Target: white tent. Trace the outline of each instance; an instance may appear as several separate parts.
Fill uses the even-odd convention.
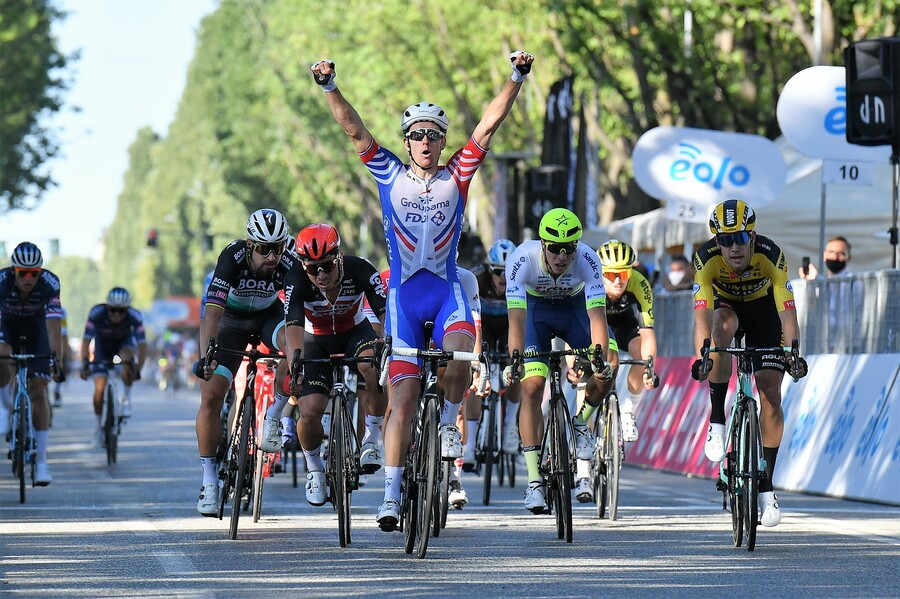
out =
[[[850,268],[856,272],[885,269],[892,266],[892,251],[887,232],[892,222],[892,169],[889,163],[874,165],[873,186],[826,185],[825,240],[839,235],[848,238],[852,247]],[[795,276],[804,256],[809,256],[813,264],[818,266],[820,255],[820,223],[822,188],[822,160],[810,158],[799,153],[782,137],[775,142],[783,154],[788,167],[787,181],[783,193],[777,202],[757,210],[757,232],[773,239],[787,255],[790,275]],[[585,242],[595,248],[610,238],[622,239],[640,251],[651,250],[661,259],[668,248],[685,245],[685,253],[691,253],[695,247],[709,239],[710,235],[705,224],[666,220],[664,208],[612,222],[608,226],[586,232]],[[657,260],[663,267],[667,263]]]

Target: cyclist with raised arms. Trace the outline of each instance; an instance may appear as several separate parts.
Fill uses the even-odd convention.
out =
[[[493,244],[488,252],[485,264],[472,271],[476,274],[481,304],[482,335],[489,348],[502,352],[507,352],[509,324],[506,292],[507,288],[506,269],[507,259],[517,247],[510,239],[500,239]],[[504,396],[505,407],[501,447],[506,453],[513,454],[518,452],[520,442],[517,421],[519,409],[519,383],[514,383],[507,388]]]
[[[210,338],[215,338],[219,347],[243,351],[256,335],[269,348],[277,351],[284,347],[284,307],[278,296],[284,285],[285,276],[296,263],[296,256],[285,249],[291,236],[286,219],[279,211],[261,208],[250,215],[246,228],[247,238],[233,241],[220,253],[205,299],[205,310],[200,329],[200,359],[194,364],[194,374],[201,379],[201,402],[196,421],[196,427],[203,479],[197,510],[205,516],[217,516],[219,504],[219,480],[216,468],[216,453],[221,434],[221,411],[225,396],[242,361],[241,356],[222,353],[213,359],[208,370],[203,367]],[[281,444],[280,427],[266,424],[259,446],[265,451],[277,451]],[[276,370],[276,381],[283,381],[288,374],[287,360],[282,360]],[[276,401],[287,401],[280,384],[275,384]]]
[[[121,287],[115,287],[108,292],[106,303],[95,305],[91,310],[87,319],[81,347],[81,357],[82,361],[81,378],[86,381],[93,373],[94,381],[93,408],[98,423],[95,435],[97,445],[102,444],[103,426],[101,419],[103,404],[103,394],[108,376],[108,361],[118,354],[121,360],[121,376],[124,386],[123,415],[127,417],[131,411],[132,383],[138,378],[147,356],[147,346],[142,315],[139,311],[131,307],[131,297],[129,292]],[[91,344],[92,340],[94,360],[91,365]],[[137,349],[137,363],[135,364],[135,349]]]
[[[297,236],[296,251],[302,261],[289,272],[285,281],[285,310],[287,355],[291,357],[296,349],[302,349],[302,357],[313,359],[327,358],[332,354],[372,356],[375,348],[362,346],[382,336],[386,301],[384,289],[376,268],[364,258],[343,254],[338,230],[329,224],[318,223],[307,226]],[[327,500],[325,465],[321,455],[321,446],[324,435],[322,420],[333,383],[333,368],[327,364],[309,364],[304,367],[302,384],[290,389],[298,398],[301,413],[296,432],[307,463],[306,497],[309,504],[322,506]],[[359,364],[357,369],[365,382],[365,388],[359,387],[360,408],[366,411],[366,432],[361,444],[360,469],[365,474],[374,473],[383,466],[379,446],[387,399],[384,393],[379,393],[375,369],[369,364]],[[281,404],[277,402],[268,410],[267,418],[278,419],[287,401],[287,397]],[[378,319],[378,325],[371,324],[363,307],[365,301]]]
[[[32,242],[21,242],[11,254],[11,266],[0,270],[0,355],[9,356],[19,351],[19,337],[26,337],[25,352],[36,355],[62,355],[61,328],[60,281],[54,273],[42,268],[43,262],[41,250]],[[44,358],[28,360],[28,390],[31,401],[36,447],[35,472],[35,486],[45,486],[53,482],[47,460],[50,408],[48,396],[48,382],[52,375],[55,381],[61,377],[58,368],[51,369],[51,359]],[[14,379],[16,368],[12,361],[4,360],[0,362],[0,387],[5,387]]]
[[[554,334],[575,349],[599,345],[605,349],[607,363],[587,380],[585,400],[574,420],[577,459],[591,459],[594,449],[594,437],[588,426],[589,419],[611,388],[613,375],[618,363],[615,340],[609,332],[605,309],[606,300],[599,261],[594,251],[580,240],[583,234],[581,222],[573,212],[564,208],[553,208],[543,216],[539,225],[539,239],[522,243],[507,260],[507,296],[509,319],[509,352],[526,350],[549,351]],[[541,402],[548,372],[546,359],[528,358],[525,362],[524,374],[512,372],[512,366],[506,367],[504,375],[508,383],[521,376],[520,432],[527,469],[528,481],[524,499],[525,508],[537,514],[546,512],[546,496],[539,463],[544,426]]]
[[[324,60],[312,65],[313,77],[325,92],[330,111],[352,141],[360,157],[378,184],[391,271],[386,330],[397,347],[426,348],[429,341],[423,338],[425,321],[434,321],[433,341],[445,351],[472,351],[475,335],[472,317],[463,294],[456,268],[457,251],[470,182],[485,157],[493,136],[509,112],[535,58],[521,50],[510,55],[512,77],[489,105],[465,146],[453,154],[444,167],[438,161],[445,146],[449,119],[442,108],[426,101],[409,106],[400,117],[403,145],[410,162],[406,164],[395,154],[377,143],[356,111],[336,87],[334,63]],[[391,357],[390,377],[393,390],[392,413],[385,430],[385,497],[376,517],[383,531],[396,530],[400,508],[400,486],[420,384],[420,361],[403,357]],[[445,396],[449,403],[442,415],[442,454],[445,459],[461,458],[462,450],[459,432],[454,425],[470,374],[469,364],[452,360],[444,378]]]
[[[715,236],[699,248],[694,255],[695,344],[699,354],[705,340],[710,338],[713,346],[729,347],[739,327],[745,334],[746,347],[791,346],[793,341],[799,340],[799,328],[786,260],[781,250],[771,239],[757,234],[755,213],[747,203],[738,199],[730,199],[716,205],[709,220],[709,230]],[[781,385],[786,368],[795,379],[807,375],[807,365],[802,357],[794,364],[790,355],[757,355],[753,357],[754,376],[761,399],[760,428],[767,476],[760,481],[759,497],[762,514],[760,522],[769,528],[780,523],[781,515],[773,487],[774,467],[784,428],[784,415],[781,403]],[[705,453],[709,460],[720,463],[725,453],[726,396],[732,368],[730,355],[710,354],[712,364],[710,372],[703,372],[700,358],[692,365],[692,377],[699,381],[709,379],[711,410]]]

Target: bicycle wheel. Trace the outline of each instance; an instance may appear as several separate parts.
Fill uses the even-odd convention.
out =
[[[416,479],[418,451],[416,449],[420,440],[414,438],[410,448],[410,457],[408,457],[404,471],[401,492],[401,518],[400,522],[404,533],[404,549],[407,554],[411,554],[416,544],[418,500],[418,484]]]
[[[741,425],[741,443],[740,460],[742,484],[742,504],[744,525],[747,537],[747,551],[753,551],[755,547],[757,525],[759,521],[758,510],[759,456],[759,429],[756,411],[752,401],[744,413]]]
[[[426,398],[422,424],[421,442],[418,447],[419,458],[418,463],[420,469],[417,474],[418,484],[418,514],[417,557],[421,559],[425,557],[427,550],[437,496],[437,481],[441,458],[438,434],[439,420],[437,409],[437,397]]]
[[[440,496],[440,516],[439,520],[441,529],[446,527],[447,518],[449,507],[449,486],[451,462],[449,461],[443,461],[442,466],[442,471],[440,485],[441,489]],[[439,530],[438,533],[434,536],[439,536]]]
[[[557,532],[559,539],[565,538],[566,542],[572,543],[572,480],[571,463],[568,440],[566,432],[568,417],[564,398],[558,398],[553,409],[551,436],[551,475],[553,479],[555,488],[554,499],[556,510]]]
[[[258,523],[261,513],[261,502],[265,477],[263,476],[264,472],[264,465],[268,458],[268,454],[262,450],[256,449],[255,464],[252,489],[251,497],[252,513],[253,522]]]
[[[254,417],[254,403],[251,395],[247,394],[242,402],[241,422],[237,461],[237,470],[235,474],[231,518],[228,538],[232,540],[236,538],[244,492],[248,490],[248,480],[247,476],[250,468],[250,444],[251,430]],[[249,480],[252,482],[252,475]]]
[[[484,436],[484,444],[481,452],[483,460],[483,505],[487,506],[490,504],[492,476],[493,465],[496,457],[498,441],[499,441],[496,428],[498,398],[496,394],[492,393],[488,403],[488,411],[485,423],[485,417],[483,413],[481,422],[487,426]]]
[[[17,406],[12,433],[15,437],[12,443],[14,450],[12,453],[13,461],[13,470],[15,475],[19,480],[19,489],[20,503],[24,503],[26,495],[26,485],[25,466],[27,453],[28,425],[28,415],[26,402],[31,400],[26,396],[20,396],[17,401]]]
[[[608,403],[607,414],[607,428],[603,443],[608,444],[604,451],[606,456],[607,504],[610,520],[614,522],[617,518],[620,473],[622,464],[623,448],[623,442],[618,400],[614,395]]]
[[[606,405],[601,409],[597,409],[594,428],[595,433],[601,441],[595,445],[592,467],[594,499],[596,504],[597,517],[601,519],[605,516],[607,505],[607,462],[606,458],[608,445],[606,441],[607,435],[607,428],[606,423],[608,419]]]
[[[336,396],[332,414],[331,433],[332,444],[329,459],[330,466],[329,470],[332,486],[329,490],[334,507],[338,515],[339,541],[341,547],[346,547],[350,542],[350,491],[347,478],[347,455],[351,450],[348,445],[347,430],[348,423],[345,419],[345,412],[337,404],[344,400]]]
[[[741,496],[740,469],[737,457],[740,445],[739,431],[737,427],[734,424],[729,436],[730,449],[726,455],[726,472],[728,497],[731,509],[733,547],[740,547],[743,542],[743,524],[744,520],[743,511],[743,505]],[[740,412],[736,417],[741,417]]]
[[[116,463],[117,451],[117,433],[116,429],[117,415],[114,393],[112,385],[107,384],[105,392],[105,400],[104,437],[106,448],[108,466]]]

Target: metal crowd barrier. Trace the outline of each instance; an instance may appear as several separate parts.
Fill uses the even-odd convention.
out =
[[[792,280],[800,327],[802,353],[806,355],[819,354],[859,354],[900,353],[900,270],[884,270],[809,281],[800,279]],[[659,356],[691,356],[695,354],[693,339],[693,304],[690,290],[671,293],[656,293],[654,297],[655,326]]]

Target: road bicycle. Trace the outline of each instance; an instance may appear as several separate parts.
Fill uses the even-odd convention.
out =
[[[231,500],[231,514],[228,538],[232,540],[236,539],[241,510],[249,509],[249,500],[254,481],[255,461],[251,458],[258,449],[255,415],[256,407],[256,377],[259,360],[277,360],[285,358],[280,354],[270,354],[258,349],[260,342],[258,338],[251,339],[249,351],[218,347],[214,338],[210,338],[205,360],[204,368],[208,370],[215,355],[220,353],[242,356],[248,359],[246,366],[246,384],[244,392],[232,408],[235,412],[227,446],[218,468],[218,473],[221,484],[218,517],[223,519],[226,503]]]
[[[359,488],[360,472],[360,448],[353,416],[353,408],[357,400],[355,394],[350,389],[346,380],[347,367],[354,367],[362,363],[372,364],[377,369],[379,360],[374,356],[349,356],[342,354],[333,354],[326,358],[302,359],[298,348],[292,357],[291,372],[293,377],[297,377],[305,364],[329,364],[332,368],[333,383],[329,399],[329,413],[331,414],[328,431],[329,447],[326,459],[326,482],[328,487],[329,499],[338,516],[339,545],[343,548],[351,543],[351,493]],[[375,346],[374,341],[360,345],[360,350]]]
[[[118,355],[101,362],[93,361],[92,364],[104,364],[106,368],[106,383],[103,390],[101,418],[102,426],[102,440],[106,453],[108,466],[117,463],[118,438],[121,432],[121,428],[125,420],[122,404],[124,393],[124,384],[122,380],[120,370],[125,364]],[[135,370],[134,361],[130,361],[133,373]]]
[[[502,396],[504,389],[501,373],[503,368],[509,361],[507,352],[488,351],[486,355],[491,386],[491,392],[482,398],[482,408],[476,432],[476,461],[483,476],[483,505],[490,505],[492,479],[494,474],[494,465],[497,465],[498,484],[502,486],[505,468],[509,470],[510,487],[514,482],[515,454],[503,452],[501,447],[503,420],[501,412]]]
[[[759,425],[757,400],[753,396],[752,378],[753,372],[752,359],[754,355],[777,355],[792,354],[795,364],[799,359],[799,347],[796,340],[791,347],[749,348],[742,347],[742,334],[739,330],[732,347],[716,347],[710,345],[710,340],[706,339],[701,350],[701,371],[709,372],[710,353],[726,353],[735,356],[738,361],[737,389],[726,429],[726,454],[720,465],[719,478],[716,482],[716,488],[723,493],[723,510],[727,510],[730,503],[732,519],[732,534],[734,546],[741,547],[746,532],[746,545],[749,552],[755,549],[757,527],[759,523],[758,502],[759,484],[766,476],[766,462],[762,455],[761,435]]]
[[[603,518],[608,509],[609,520],[617,520],[620,474],[625,457],[624,444],[621,424],[619,398],[614,384],[596,413],[593,429],[596,437],[595,452],[592,462],[592,474],[594,497],[596,504],[598,518]],[[652,356],[646,360],[620,359],[619,365],[644,366],[648,375],[654,382],[654,387],[658,386],[659,379],[654,369],[654,360]]]
[[[257,361],[255,403],[255,431],[263,430],[265,415],[270,405],[274,403],[275,376],[278,358],[267,357]],[[254,524],[258,522],[261,514],[262,496],[265,479],[271,476],[273,467],[280,459],[280,453],[270,453],[256,447],[255,453],[254,476],[249,505],[253,507],[251,511]]]
[[[11,423],[9,435],[9,457],[12,462],[12,473],[19,481],[19,493],[20,503],[24,503],[26,498],[26,478],[30,478],[31,486],[35,488],[36,441],[35,430],[33,425],[31,400],[28,390],[28,361],[34,359],[51,359],[51,368],[55,368],[54,355],[38,355],[26,353],[26,340],[23,336],[20,340],[20,352],[2,358],[13,362],[17,369],[14,388],[14,398],[10,417]]]
[[[416,549],[417,558],[424,558],[427,551],[429,536],[439,536],[441,512],[439,493],[441,471],[440,414],[442,399],[438,391],[438,373],[441,362],[456,360],[471,362],[483,360],[480,353],[471,352],[391,347],[389,337],[386,341],[385,353],[397,356],[412,357],[424,360],[421,372],[422,388],[411,430],[411,437],[401,487],[400,527],[404,533],[406,554]],[[434,324],[426,322],[424,339],[430,339]],[[479,379],[485,379],[483,367]],[[382,385],[386,373],[386,369],[382,373]]]
[[[547,511],[555,515],[558,537],[571,544],[573,536],[572,513],[572,494],[575,459],[574,436],[574,428],[562,387],[562,357],[571,356],[590,361],[595,368],[602,368],[604,364],[600,345],[590,348],[543,351],[527,351],[520,353],[517,349],[513,351],[512,362],[514,374],[520,372],[526,358],[536,358],[548,360],[547,382],[550,386],[549,411],[544,431],[540,457],[540,468],[546,489]]]

